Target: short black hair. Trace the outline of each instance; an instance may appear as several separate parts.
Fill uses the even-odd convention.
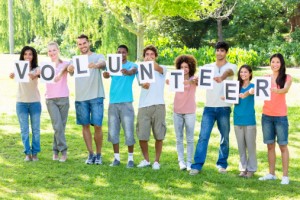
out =
[[[88,41],[89,41],[88,36],[84,34],[82,34],[78,36],[77,39],[83,39],[84,38]]]
[[[224,49],[227,53],[229,49],[229,44],[225,42],[221,41],[222,42],[217,42],[215,46],[216,51],[218,49]]]
[[[119,45],[118,47],[119,48],[117,49],[122,48],[126,49],[126,50],[128,54],[128,47],[127,46],[122,44],[123,45]]]

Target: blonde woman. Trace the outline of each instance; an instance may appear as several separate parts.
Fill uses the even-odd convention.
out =
[[[53,146],[53,160],[57,161],[58,160],[61,162],[65,162],[67,158],[67,147],[65,135],[65,131],[68,114],[69,106],[69,91],[67,83],[67,67],[69,63],[61,60],[59,57],[59,48],[57,42],[50,42],[48,45],[48,55],[53,63],[54,62],[56,66],[54,83],[46,83],[46,91],[45,95],[47,108],[49,113],[54,131]],[[59,159],[59,153],[61,153],[61,157]]]

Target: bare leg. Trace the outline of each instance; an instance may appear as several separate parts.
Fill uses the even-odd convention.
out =
[[[149,162],[148,146],[148,141],[146,141],[140,140],[139,142],[143,155],[145,160]]]
[[[90,125],[83,125],[82,128],[82,132],[84,139],[84,140],[86,144],[87,149],[91,155],[92,153],[93,155],[92,140],[92,136],[90,130]]]
[[[155,161],[159,163],[160,158],[162,150],[163,140],[156,140],[155,145],[155,149],[156,153],[155,157]]]
[[[134,151],[134,145],[130,146],[128,146],[128,153],[133,153]]]
[[[268,150],[268,155],[269,169],[269,173],[273,175],[275,175],[275,170],[276,156],[275,147],[275,143],[271,143],[273,144],[267,144]]]
[[[96,152],[97,154],[101,154],[102,145],[103,139],[102,126],[94,126],[95,133],[94,134],[94,139],[96,146]]]
[[[113,149],[114,153],[119,153],[119,143],[115,144],[113,144]]]
[[[281,152],[282,162],[283,176],[288,176],[289,159],[289,153],[288,146],[286,145],[279,145]]]

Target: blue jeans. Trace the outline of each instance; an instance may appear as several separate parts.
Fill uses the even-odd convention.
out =
[[[210,137],[215,121],[217,121],[217,125],[221,136],[218,161],[216,162],[218,168],[224,168],[226,169],[228,165],[227,161],[229,153],[229,141],[230,123],[230,119],[231,107],[205,107],[203,113],[201,124],[201,128],[197,145],[194,157],[194,164],[190,167],[193,169],[201,170],[205,162],[207,153],[208,144]]]
[[[39,102],[23,103],[25,102],[17,102],[16,105],[16,109],[19,122],[21,130],[21,134],[22,140],[24,147],[24,153],[27,155],[31,155],[29,154],[35,155],[40,152],[40,125],[41,107],[41,103]],[[32,142],[30,147],[29,128],[29,116],[30,118],[31,127],[32,133]]]

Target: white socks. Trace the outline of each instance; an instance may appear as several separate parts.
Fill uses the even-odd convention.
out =
[[[119,161],[120,161],[120,154],[118,153],[114,153],[114,158]]]
[[[128,153],[128,161],[133,161],[133,153]]]

